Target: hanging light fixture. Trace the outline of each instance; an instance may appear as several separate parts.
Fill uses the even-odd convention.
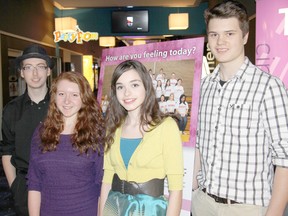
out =
[[[55,31],[72,32],[76,30],[77,22],[77,20],[71,17],[63,17],[59,18],[55,18]]]
[[[134,42],[133,40],[133,45],[141,45],[146,44],[146,41],[144,40],[135,40]]]
[[[111,36],[108,36],[104,37],[99,37],[99,46],[106,47],[114,47],[116,43],[115,37]]]
[[[188,28],[189,26],[189,14],[187,13],[171,13],[173,14],[169,14],[168,19],[169,26],[169,30],[183,30]]]

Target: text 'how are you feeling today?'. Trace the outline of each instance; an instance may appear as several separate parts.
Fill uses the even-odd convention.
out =
[[[173,49],[166,51],[162,51],[156,50],[149,52],[145,51],[142,53],[132,54],[128,54],[117,56],[106,55],[105,61],[109,61],[109,62],[113,61],[117,61],[119,60],[121,61],[133,59],[152,58],[157,58],[161,57],[164,59],[168,57],[169,56],[190,56],[194,54],[195,54],[196,48],[197,47],[193,47],[188,49],[183,48],[177,49]]]

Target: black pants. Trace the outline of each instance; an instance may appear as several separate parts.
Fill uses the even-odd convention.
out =
[[[11,190],[13,195],[14,201],[15,211],[17,214],[17,216],[29,216],[28,209],[28,194],[26,182],[25,175],[19,174],[15,179],[12,184],[11,186]]]

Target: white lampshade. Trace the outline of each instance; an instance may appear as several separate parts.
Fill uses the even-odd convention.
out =
[[[141,45],[146,44],[146,41],[144,40],[135,40],[134,42],[133,40],[133,45]]]
[[[168,20],[169,24],[169,30],[180,30],[187,29],[189,26],[189,14],[187,13],[171,13],[173,14],[169,14]]]
[[[76,30],[77,22],[77,20],[71,17],[62,17],[60,18],[55,18],[55,31],[59,31],[72,32]]]
[[[106,47],[111,47],[115,46],[116,42],[115,37],[111,36],[107,37],[109,36],[105,37],[99,37],[99,46]]]

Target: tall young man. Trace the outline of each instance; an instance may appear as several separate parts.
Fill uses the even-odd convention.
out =
[[[53,59],[48,56],[45,49],[35,44],[28,47],[24,50],[23,55],[17,58],[15,64],[20,73],[21,77],[26,81],[26,90],[24,94],[16,98],[8,103],[3,110],[2,129],[3,140],[2,147],[2,162],[5,173],[14,198],[15,208],[17,215],[28,216],[27,197],[26,181],[25,177],[28,169],[30,152],[30,143],[32,135],[36,127],[44,118],[47,112],[49,101],[49,94],[47,84],[47,79],[54,65]]]
[[[202,80],[199,113],[195,161],[192,206],[192,212],[193,216],[219,215],[224,216],[254,216],[258,215],[275,216],[282,216],[288,198],[288,91],[279,79],[261,70],[251,63],[244,53],[244,46],[248,40],[249,26],[247,12],[243,5],[235,1],[225,1],[205,12],[209,45],[219,64],[211,75]],[[274,174],[274,166],[276,166],[276,170]]]

